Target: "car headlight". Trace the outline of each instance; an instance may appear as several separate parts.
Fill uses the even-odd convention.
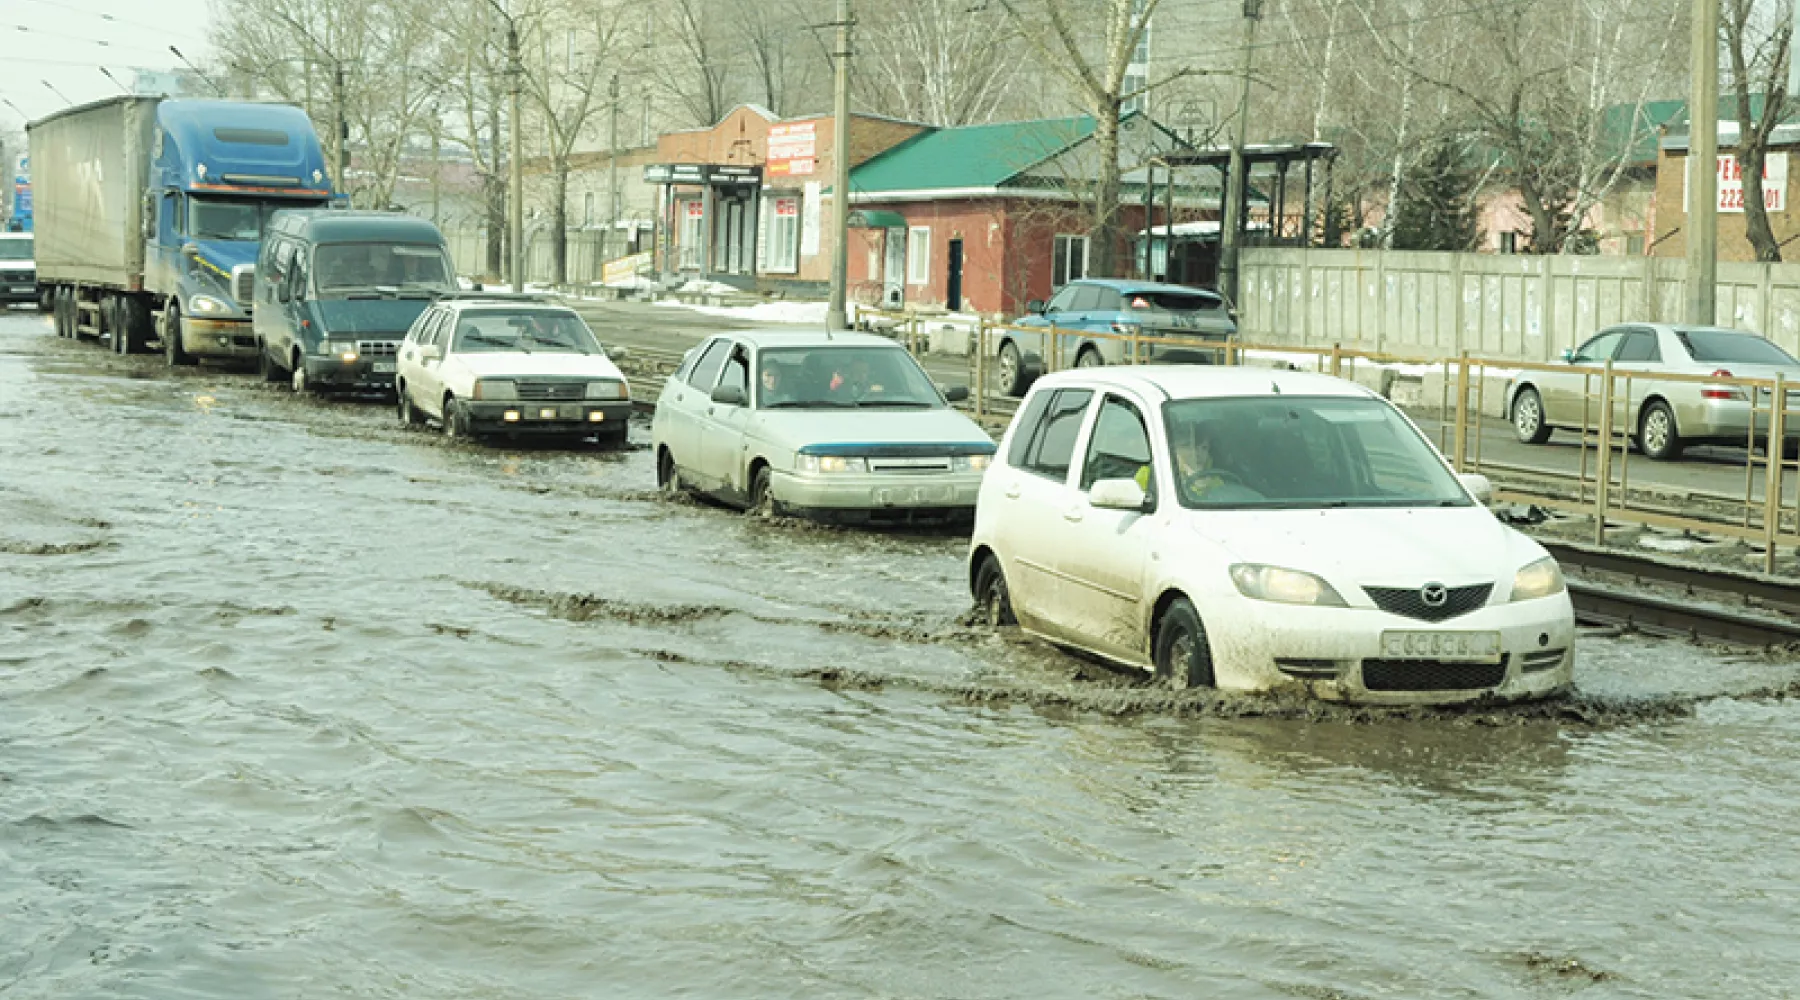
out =
[[[868,471],[866,459],[858,457],[826,456],[804,454],[797,456],[797,470],[804,473],[859,473]]]
[[[586,387],[585,398],[589,400],[615,400],[628,398],[628,392],[626,384],[620,381],[609,380],[589,382]]]
[[[193,295],[189,301],[189,308],[191,312],[200,315],[218,315],[233,312],[232,308],[224,302],[214,297],[206,295]]]
[[[479,379],[475,382],[472,395],[474,400],[493,401],[512,401],[518,399],[516,384],[510,380]]]
[[[992,455],[978,454],[953,457],[953,471],[960,471],[983,472],[991,465]]]
[[[1547,556],[1523,567],[1517,571],[1513,585],[1511,601],[1531,600],[1554,595],[1567,589],[1559,566],[1554,558]]]
[[[1330,584],[1316,575],[1295,570],[1258,564],[1238,564],[1230,567],[1230,576],[1240,593],[1253,599],[1288,604],[1339,607],[1347,607],[1346,603]]]

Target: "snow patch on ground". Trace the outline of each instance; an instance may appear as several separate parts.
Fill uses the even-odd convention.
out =
[[[776,301],[747,306],[708,306],[685,303],[674,299],[665,298],[656,301],[655,305],[676,308],[685,308],[698,313],[750,322],[821,326],[825,323],[829,303],[801,301]]]

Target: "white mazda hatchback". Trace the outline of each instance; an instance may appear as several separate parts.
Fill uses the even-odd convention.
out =
[[[1328,699],[1386,704],[1425,704],[1536,698],[1567,691],[1573,676],[1574,613],[1559,568],[1542,546],[1498,521],[1480,502],[1486,479],[1458,476],[1409,419],[1384,399],[1348,381],[1315,374],[1247,368],[1185,366],[1075,369],[1039,379],[1019,410],[979,491],[968,574],[978,609],[991,624],[1016,624],[1041,638],[1152,672],[1175,687],[1208,686],[1247,692],[1298,691]]]

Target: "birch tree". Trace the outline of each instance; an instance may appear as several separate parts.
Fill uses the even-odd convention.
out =
[[[857,62],[852,84],[862,104],[906,120],[946,127],[991,122],[1007,99],[1025,61],[1025,48],[1015,33],[997,29],[993,18],[969,16],[971,0],[913,0],[875,6],[858,16]]]
[[[1734,157],[1744,180],[1746,235],[1759,262],[1781,262],[1781,247],[1773,233],[1760,188],[1772,133],[1794,108],[1786,87],[1792,40],[1791,8],[1785,3],[1759,3],[1754,0],[1723,0],[1720,13],[1720,27],[1728,61],[1730,99],[1740,133]],[[1757,107],[1753,97],[1762,95],[1761,107]]]

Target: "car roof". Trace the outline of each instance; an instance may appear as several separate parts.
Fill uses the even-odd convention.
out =
[[[0,239],[29,239],[33,237],[35,233],[29,232],[0,232]]]
[[[873,334],[850,332],[832,332],[821,329],[803,329],[799,330],[751,330],[722,332],[714,336],[729,337],[759,349],[791,347],[872,347],[899,348],[899,344],[891,338]]]
[[[521,297],[519,298],[446,298],[438,300],[437,305],[461,311],[480,310],[501,310],[514,311],[522,309],[535,310],[557,310],[574,313],[574,309],[563,303],[553,300]]]
[[[1374,392],[1353,382],[1329,375],[1256,367],[1197,365],[1163,365],[1155,366],[1120,366],[1067,370],[1040,378],[1036,385],[1044,387],[1115,389],[1133,391],[1147,398],[1179,399],[1265,396],[1275,392],[1288,395],[1358,397],[1377,396]]]
[[[318,242],[353,242],[396,241],[443,244],[445,240],[440,230],[428,220],[405,213],[370,211],[319,209],[288,209],[278,213],[275,228],[279,232]]]
[[[1122,292],[1177,292],[1189,294],[1198,294],[1222,298],[1219,292],[1207,289],[1177,284],[1151,281],[1114,278],[1082,278],[1068,284],[1099,286]]]

